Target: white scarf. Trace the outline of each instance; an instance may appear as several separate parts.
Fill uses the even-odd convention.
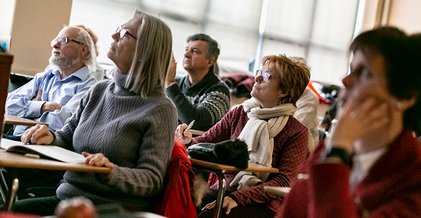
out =
[[[250,162],[271,167],[272,161],[272,156],[274,145],[274,140],[273,138],[279,134],[285,126],[290,116],[294,114],[296,108],[292,103],[283,104],[270,108],[260,108],[260,106],[254,98],[252,98],[242,103],[245,112],[247,112],[249,119],[239,136],[238,139],[245,141],[248,147]],[[253,185],[260,181],[253,177],[251,177],[249,172],[240,171],[236,176],[230,185],[232,186],[239,185],[239,189],[246,188],[251,185],[248,182],[253,181]],[[264,182],[267,179],[268,173],[252,173]],[[245,185],[246,187],[241,187]]]

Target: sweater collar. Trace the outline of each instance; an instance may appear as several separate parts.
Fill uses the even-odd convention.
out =
[[[214,83],[215,78],[217,81],[218,79],[218,77],[211,71],[209,71],[205,77],[200,81],[197,83],[193,85],[191,84],[189,79],[189,75],[185,76],[184,85],[186,88],[199,87],[203,86],[205,84]]]
[[[124,96],[133,95],[131,92],[124,87],[127,77],[128,76],[123,74],[116,68],[114,69],[113,70],[113,79],[115,84],[113,92],[117,95],[122,95]]]

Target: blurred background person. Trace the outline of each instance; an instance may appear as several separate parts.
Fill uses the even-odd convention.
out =
[[[284,202],[282,210],[278,217],[420,217],[421,211],[421,146],[412,131],[420,126],[421,118],[421,109],[420,98],[421,88],[420,65],[421,49],[412,42],[405,33],[395,27],[381,27],[358,34],[350,46],[352,57],[349,74],[342,80],[344,87],[339,98],[337,120],[328,144],[319,146],[312,157],[302,170],[303,179],[297,180]]]

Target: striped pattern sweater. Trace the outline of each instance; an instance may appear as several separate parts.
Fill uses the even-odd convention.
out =
[[[216,76],[213,72],[209,72],[199,83],[192,85],[191,84],[187,76],[180,78],[176,78],[176,83],[166,88],[166,93],[174,102],[178,110],[178,118],[180,123],[189,123],[193,120],[196,120],[192,129],[196,129],[206,131],[222,118],[228,111],[230,107],[230,94],[228,86]]]

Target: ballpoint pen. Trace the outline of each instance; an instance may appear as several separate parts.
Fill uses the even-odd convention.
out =
[[[188,131],[192,128],[195,121],[196,120],[192,120],[188,125],[186,129],[183,131]]]

